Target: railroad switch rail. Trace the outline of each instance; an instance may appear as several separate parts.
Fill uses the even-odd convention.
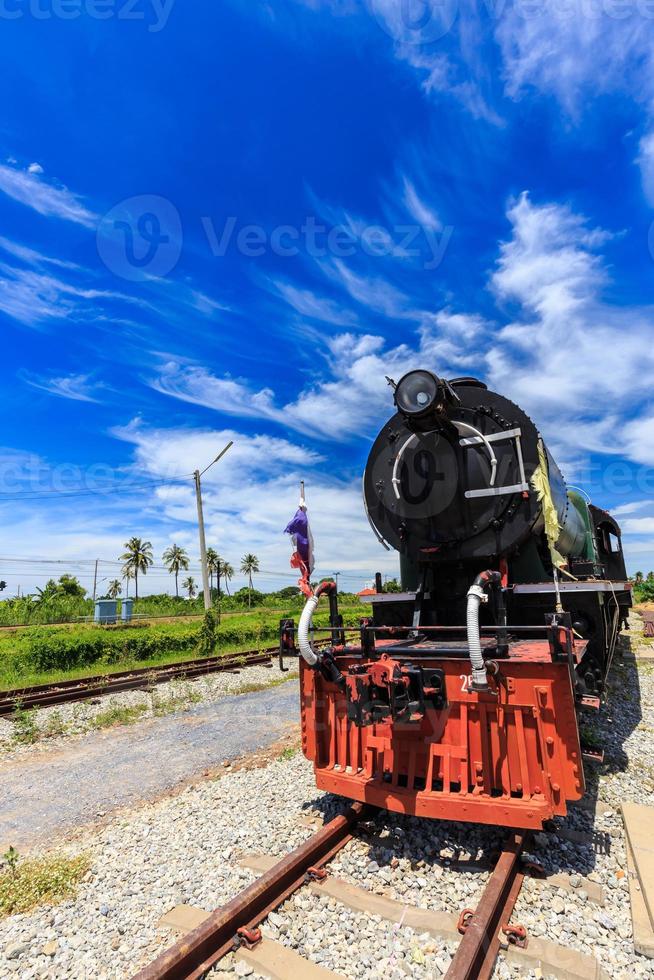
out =
[[[278,652],[276,647],[260,651],[253,650],[238,654],[196,659],[157,667],[140,668],[104,675],[91,676],[60,682],[0,692],[0,716],[13,714],[18,706],[24,709],[62,704],[135,689],[141,689],[179,678],[190,679],[222,671],[233,671],[244,667],[258,665],[272,665],[272,656]]]
[[[227,904],[211,913],[206,920],[161,954],[150,964],[137,973],[132,980],[199,980],[224,956],[242,947],[251,948],[262,939],[259,926],[268,915],[309,880],[320,881],[329,873],[324,866],[352,839],[357,823],[368,818],[374,812],[371,807],[358,802],[352,804],[345,814],[334,819],[301,845],[274,865]],[[523,947],[527,944],[526,930],[520,925],[509,923],[527,868],[520,860],[528,837],[527,830],[509,834],[476,910],[464,909],[459,920],[459,930],[463,936],[445,980],[490,980],[500,948],[511,943]]]

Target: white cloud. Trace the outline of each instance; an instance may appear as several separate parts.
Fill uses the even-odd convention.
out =
[[[654,517],[644,517],[640,518],[631,518],[621,521],[621,527],[623,534],[650,534],[654,535]]]
[[[0,310],[25,325],[34,326],[50,320],[67,318],[77,321],[84,318],[87,322],[93,310],[95,301],[118,300],[141,307],[148,307],[146,303],[138,297],[91,288],[66,281],[40,269],[27,269],[0,262]],[[28,249],[29,256],[24,254],[19,257],[26,261],[34,261],[38,253]]]
[[[637,162],[640,166],[644,191],[650,205],[654,206],[654,130],[646,134],[640,141],[639,154]]]
[[[32,375],[28,372],[24,371],[18,374],[24,382],[33,387],[57,396],[76,401],[91,402],[97,402],[101,400],[94,396],[103,386],[92,380],[89,374],[73,374],[65,376],[47,378],[46,376]]]
[[[578,471],[588,452],[625,457],[636,462],[654,465],[654,419],[643,408],[650,396],[650,379],[654,370],[654,308],[612,306],[602,298],[610,279],[599,251],[611,236],[606,231],[590,227],[584,218],[562,204],[535,205],[525,193],[507,210],[512,232],[503,245],[490,284],[500,304],[516,316],[503,328],[477,315],[444,308],[434,313],[411,312],[411,301],[390,282],[372,280],[339,263],[324,267],[325,275],[337,277],[355,300],[417,319],[415,341],[391,347],[378,335],[335,334],[326,341],[329,374],[307,385],[295,399],[283,405],[270,388],[258,389],[243,380],[217,377],[204,367],[171,362],[151,384],[160,392],[236,416],[265,419],[316,438],[340,440],[372,436],[393,408],[384,376],[399,377],[409,369],[427,366],[445,376],[475,373],[522,406],[533,417],[558,455]]]
[[[33,266],[46,265],[53,265],[62,268],[77,270],[81,270],[81,267],[75,263],[44,255],[36,250],[13,241],[3,236],[0,236],[0,247],[6,252],[26,263]]]
[[[592,100],[607,94],[625,95],[643,108],[646,126],[651,129],[654,112],[654,21],[639,3],[590,3],[585,0],[572,0],[562,3],[557,0],[544,0],[535,7],[508,3],[498,18],[495,33],[502,54],[507,94],[517,100],[530,88],[555,97],[573,122],[579,120]],[[652,162],[652,132],[641,140],[638,162],[641,167],[644,189],[650,203],[654,203],[654,166]]]
[[[385,375],[398,378],[412,368],[428,366],[451,375],[479,363],[479,356],[471,342],[485,329],[482,318],[443,311],[424,318],[416,334],[416,347],[403,344],[387,349],[384,338],[373,335],[338,334],[327,340],[330,377],[307,386],[295,400],[282,405],[275,401],[275,393],[269,388],[257,390],[243,381],[216,377],[203,367],[168,361],[160,375],[149,382],[159,392],[227,414],[248,418],[262,418],[322,440],[341,440],[366,437],[393,411],[392,400]]]
[[[353,312],[326,298],[317,295],[309,289],[296,287],[292,283],[281,280],[274,280],[272,284],[278,293],[295,311],[303,316],[340,326],[355,325],[357,320]]]
[[[403,197],[406,208],[418,223],[434,231],[440,231],[442,228],[442,224],[437,213],[424,202],[419,196],[413,183],[405,176],[403,180]]]
[[[633,501],[611,508],[611,514],[617,518],[622,516],[631,514],[641,509],[646,506],[651,505],[652,501],[649,499]]]
[[[615,91],[627,93],[639,101],[647,102],[654,92],[654,21],[641,13],[638,4],[621,5],[614,15],[610,4],[590,4],[583,0],[560,3],[555,0],[545,0],[528,13],[522,4],[507,4],[498,19],[495,33],[502,52],[508,93],[517,98],[525,87],[533,86],[556,97],[573,118],[579,113],[587,97]]]
[[[246,382],[235,380],[229,377],[218,378],[201,366],[181,363],[177,360],[170,360],[163,367],[160,374],[149,381],[150,386],[156,391],[190,403],[214,409],[220,412],[241,417],[263,418],[275,421],[282,421],[280,413],[274,404],[274,392],[268,388],[257,390],[250,388]]]
[[[604,264],[595,251],[607,238],[605,231],[589,229],[583,218],[562,205],[534,205],[525,194],[508,211],[513,236],[501,246],[499,262],[491,281],[500,302],[518,307],[520,317],[499,331],[487,354],[489,380],[499,390],[506,390],[540,422],[569,432],[564,441],[602,452],[619,453],[624,442],[624,424],[650,391],[649,376],[654,367],[654,350],[650,341],[654,330],[654,308],[619,307],[604,303],[601,292],[608,279]]]
[[[339,258],[320,263],[323,272],[330,278],[341,285],[351,298],[366,308],[390,317],[406,319],[412,319],[419,315],[412,309],[409,297],[389,281],[381,277],[361,275],[356,273]]]
[[[482,92],[480,79],[472,75],[469,64],[461,71],[446,54],[437,52],[427,47],[417,47],[413,45],[396,45],[396,56],[416,70],[421,80],[421,89],[429,96],[447,96],[455,100],[476,119],[481,120],[495,126],[503,125],[502,118],[489,102]]]
[[[314,451],[285,439],[262,435],[249,436],[231,429],[214,430],[152,429],[137,420],[113,433],[134,445],[134,467],[151,478],[169,478],[205,465],[230,439],[235,444],[226,456],[203,477],[203,499],[208,540],[236,566],[245,551],[255,551],[264,570],[277,573],[277,584],[292,584],[295,578],[288,566],[290,540],[282,534],[297,505],[300,478],[305,480],[309,513],[317,549],[317,573],[359,570],[357,582],[370,577],[379,566],[395,575],[398,558],[383,551],[370,531],[361,499],[360,479],[344,480],[329,476],[325,471],[326,460]],[[196,508],[192,480],[187,485],[156,488],[154,501],[161,523],[170,524],[176,537],[186,530],[192,550],[196,551]],[[267,575],[259,580],[270,589],[272,581]]]
[[[31,208],[46,217],[55,217],[82,225],[88,228],[94,228],[97,222],[97,215],[88,209],[77,196],[64,187],[51,184],[40,178],[40,171],[30,170],[25,171],[0,163],[0,190],[15,200]]]

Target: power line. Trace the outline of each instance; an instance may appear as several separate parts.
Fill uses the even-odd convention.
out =
[[[180,485],[180,481],[192,478],[192,473],[182,476],[163,481],[154,481],[138,484],[115,484],[110,486],[98,488],[81,488],[69,490],[47,489],[30,491],[26,490],[12,495],[0,493],[0,503],[23,500],[54,499],[66,497],[122,493],[127,493],[144,489],[166,486]]]
[[[81,575],[92,576],[95,564],[95,559],[74,558],[64,559],[40,558],[36,556],[0,556],[0,564],[5,568],[12,565],[17,565],[21,574],[47,575],[57,570],[72,570]],[[297,579],[297,574],[291,571],[281,570],[260,569],[255,575],[255,582],[258,577],[268,579]],[[124,561],[98,558],[98,566],[110,572],[121,573],[124,568]],[[339,579],[360,581],[362,577],[369,577],[371,573],[369,567],[356,571],[339,572]],[[167,579],[171,573],[165,565],[153,565],[148,567],[147,574],[150,578]],[[198,564],[190,564],[186,572],[200,574],[202,567]],[[245,574],[235,570],[234,579],[246,578]]]

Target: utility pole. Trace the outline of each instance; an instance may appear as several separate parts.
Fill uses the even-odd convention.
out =
[[[231,440],[203,471],[195,470],[193,475],[195,484],[198,520],[201,565],[202,569],[203,589],[204,605],[205,611],[211,609],[211,597],[209,583],[209,577],[206,554],[206,544],[202,501],[201,488],[201,476],[229,450],[233,444]]]
[[[338,594],[338,583],[339,575],[341,574],[340,570],[332,573],[336,581],[336,591]]]
[[[93,601],[95,604],[96,596],[97,581],[98,567],[98,561],[96,558],[95,563],[94,571],[93,588]]]

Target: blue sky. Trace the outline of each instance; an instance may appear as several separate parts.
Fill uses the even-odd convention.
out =
[[[91,581],[86,560],[115,559],[132,533],[152,539],[157,556],[174,540],[197,554],[191,470],[208,462],[229,438],[236,446],[206,480],[207,537],[235,566],[249,549],[260,555],[264,588],[292,581],[282,529],[296,505],[298,480],[305,478],[320,572],[343,571],[342,585],[361,586],[377,568],[393,574],[397,561],[379,548],[363,516],[359,480],[371,441],[390,411],[385,378],[420,364],[445,375],[474,373],[521,404],[535,419],[568,477],[621,516],[631,570],[654,568],[654,230],[654,8],[644,0],[477,0],[227,0],[186,4],[172,0],[3,0],[0,151],[0,321],[5,339],[0,471],[4,558],[30,558],[1,566],[11,592],[39,585],[51,569],[34,559],[61,558]],[[150,575],[151,590],[168,585],[165,573]]]

